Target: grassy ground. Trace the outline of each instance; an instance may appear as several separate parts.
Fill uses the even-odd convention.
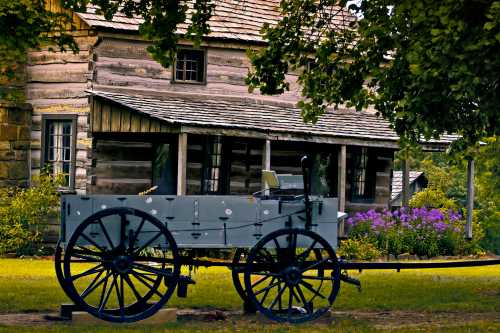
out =
[[[384,312],[425,313],[449,313],[457,315],[475,313],[499,313],[498,317],[485,320],[473,318],[463,325],[455,323],[450,319],[450,325],[427,326],[423,328],[448,332],[462,331],[473,332],[500,332],[500,266],[479,268],[427,270],[414,270],[397,273],[393,271],[369,271],[353,274],[362,281],[363,291],[359,294],[355,288],[343,283],[339,296],[334,304],[334,309],[350,312]],[[68,302],[55,277],[52,262],[47,260],[28,260],[0,259],[0,313],[43,312],[54,312],[62,302]],[[230,320],[223,323],[181,323],[158,327],[132,327],[124,330],[128,332],[145,331],[169,331],[182,332],[201,331],[205,332],[216,331],[264,331],[275,332],[316,331],[369,332],[383,328],[366,321],[341,316],[332,326],[332,322],[301,326],[276,325],[269,323],[262,324],[261,320],[243,319],[234,322]],[[241,303],[232,285],[229,271],[223,268],[200,269],[193,273],[196,285],[190,286],[188,297],[184,299],[173,298],[169,303],[170,307],[193,308],[241,309]],[[74,331],[74,327],[60,325],[44,328],[37,328],[37,332],[67,332]],[[79,331],[95,331],[97,327],[79,327]],[[397,326],[390,327],[391,331],[409,331],[404,327],[399,328]],[[0,332],[12,330],[0,325]],[[119,330],[107,326],[106,331]],[[24,331],[20,327],[16,327],[16,331]]]

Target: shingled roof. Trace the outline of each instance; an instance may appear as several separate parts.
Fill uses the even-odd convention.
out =
[[[260,32],[263,23],[276,24],[280,18],[279,5],[280,0],[214,0],[215,8],[212,16],[209,21],[211,32],[208,37],[220,39],[233,40],[248,42],[263,42]],[[92,28],[101,29],[107,29],[132,32],[137,32],[139,25],[144,21],[140,18],[136,17],[132,18],[127,18],[123,13],[118,13],[114,16],[112,21],[108,21],[101,15],[96,15],[96,7],[89,6],[86,13],[76,13],[80,18]],[[344,11],[339,14],[335,24],[344,26],[349,22],[354,19],[353,16]],[[180,24],[178,33],[185,33],[187,26],[186,24]]]
[[[203,127],[214,127],[228,129],[252,130],[278,136],[285,133],[305,136],[313,142],[317,138],[339,138],[381,142],[388,146],[397,148],[399,137],[390,127],[388,122],[382,118],[372,113],[348,110],[332,110],[323,115],[316,124],[304,123],[301,117],[301,109],[292,106],[265,104],[259,101],[233,100],[225,100],[217,97],[195,98],[145,96],[101,91],[91,91],[90,93],[94,96],[160,120],[172,125],[185,125]],[[455,137],[451,136],[446,136],[439,140],[435,140],[429,143],[441,145],[450,143]]]
[[[398,171],[394,170],[393,173],[392,183],[391,200],[393,201],[402,195],[403,183],[403,173],[402,171]],[[420,171],[409,171],[409,184],[411,184],[419,177],[424,173]]]

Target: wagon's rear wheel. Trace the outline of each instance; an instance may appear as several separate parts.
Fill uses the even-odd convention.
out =
[[[99,212],[89,217],[78,226],[67,244],[63,262],[64,280],[71,298],[79,307],[97,317],[108,321],[119,322],[131,322],[141,320],[154,314],[169,300],[179,280],[180,268],[178,252],[174,239],[164,225],[155,218],[141,211],[129,208],[111,208]]]
[[[281,229],[266,235],[253,247],[248,256],[244,276],[246,294],[257,310],[273,320],[284,322],[299,323],[315,319],[327,312],[337,296],[340,286],[340,268],[334,251],[327,241],[317,234],[311,231],[300,229]]]

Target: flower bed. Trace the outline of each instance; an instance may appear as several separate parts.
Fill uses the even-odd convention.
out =
[[[468,241],[464,239],[464,230],[465,222],[460,213],[452,210],[429,209],[425,208],[402,209],[393,211],[385,210],[381,212],[370,210],[366,212],[359,212],[347,220],[349,230],[349,237],[356,240],[372,244],[384,254],[397,256],[404,253],[429,258],[441,255],[446,256],[477,254],[480,250],[477,245],[478,239],[474,241]]]

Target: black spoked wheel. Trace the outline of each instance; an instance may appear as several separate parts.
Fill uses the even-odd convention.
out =
[[[302,229],[282,229],[271,233],[262,238],[251,250],[248,256],[244,276],[246,294],[257,310],[273,320],[281,322],[299,323],[314,320],[328,311],[337,296],[340,286],[340,269],[335,252],[326,240],[314,232]]]
[[[63,275],[70,297],[79,307],[97,317],[111,322],[132,322],[144,319],[154,314],[168,301],[175,289],[179,279],[180,269],[179,256],[175,242],[170,233],[162,223],[147,213],[132,208],[111,208],[99,212],[89,217],[76,228],[66,247],[63,264]]]

